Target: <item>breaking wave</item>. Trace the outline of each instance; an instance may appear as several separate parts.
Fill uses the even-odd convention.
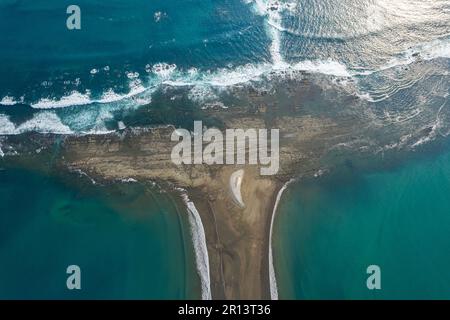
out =
[[[186,205],[189,213],[189,221],[191,228],[191,233],[195,252],[195,256],[197,268],[200,277],[201,283],[201,292],[203,300],[211,300],[212,298],[211,294],[210,279],[209,258],[206,243],[206,239],[203,225],[199,214],[193,202],[189,198],[185,190],[181,189],[180,190],[182,193],[182,198]]]
[[[37,113],[33,118],[17,126],[9,120],[8,116],[0,114],[0,135],[13,135],[20,134],[26,132],[33,131],[41,133],[68,134],[72,134],[73,132],[68,126],[63,124],[58,116],[54,113],[50,111],[45,112]]]
[[[26,96],[17,98],[9,95],[1,98],[0,105],[11,106],[20,103],[28,104],[35,109],[52,109],[78,106],[99,105],[98,108],[106,110],[101,115],[89,117],[85,112],[76,112],[73,116],[65,114],[61,115],[64,125],[56,122],[55,114],[49,119],[53,124],[45,127],[49,130],[53,128],[59,132],[86,132],[85,127],[91,127],[90,132],[99,134],[111,132],[104,128],[103,120],[111,120],[112,116],[111,112],[117,110],[131,108],[151,103],[152,95],[160,89],[167,87],[185,87],[189,89],[188,98],[197,103],[202,104],[206,108],[209,104],[220,105],[218,92],[227,88],[253,82],[264,81],[270,81],[272,77],[282,78],[295,77],[304,73],[322,74],[332,77],[353,79],[356,87],[354,94],[360,98],[372,103],[382,101],[415,84],[419,79],[407,79],[395,82],[392,86],[373,90],[359,86],[359,80],[378,75],[388,70],[422,61],[427,61],[439,58],[450,58],[450,38],[443,38],[416,45],[396,55],[389,61],[383,65],[370,69],[363,67],[349,67],[344,62],[326,58],[322,59],[287,62],[282,53],[283,14],[295,12],[296,3],[272,0],[267,1],[259,0],[241,0],[252,8],[255,14],[263,17],[266,22],[266,29],[270,42],[269,49],[271,61],[233,66],[212,70],[198,69],[194,67],[182,69],[176,65],[162,62],[151,65],[146,65],[144,75],[129,70],[126,74],[129,81],[129,92],[121,95],[110,88],[96,98],[88,89],[86,92],[72,91],[61,97],[46,97],[36,101],[28,101]],[[44,126],[23,126],[20,130],[37,128],[42,131]],[[22,132],[16,128],[8,132]],[[75,120],[74,116],[87,115]],[[87,122],[80,125],[80,121]],[[8,131],[2,128],[1,132]]]
[[[44,98],[34,103],[30,103],[31,107],[38,109],[51,109],[94,104],[104,104],[121,101],[135,97],[148,90],[142,84],[140,80],[135,80],[130,83],[130,89],[128,93],[124,94],[119,94],[110,89],[103,93],[100,99],[93,99],[90,92],[82,93],[77,91],[73,91],[69,94],[59,99],[51,98]],[[149,103],[151,100],[141,100],[142,104]],[[138,102],[140,100],[134,100]]]
[[[275,271],[273,261],[272,242],[272,238],[273,226],[275,218],[278,205],[282,195],[289,185],[296,180],[292,179],[285,183],[278,193],[276,199],[272,214],[271,222],[270,226],[269,243],[269,253],[268,257],[269,263],[269,279],[270,295],[272,300],[278,300],[278,290]]]

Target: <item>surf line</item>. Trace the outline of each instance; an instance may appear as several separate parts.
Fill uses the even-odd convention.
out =
[[[280,200],[283,193],[291,183],[295,181],[295,179],[292,179],[285,183],[282,187],[278,193],[276,199],[272,214],[269,237],[269,252],[268,256],[269,262],[269,284],[270,294],[271,300],[278,300],[278,290],[275,272],[273,263],[272,240],[272,235],[273,225],[275,218],[277,208]]]
[[[206,242],[206,238],[201,218],[193,202],[189,198],[186,190],[181,188],[177,188],[181,193],[182,198],[187,207],[189,215],[188,219],[190,224],[190,229],[195,252],[195,259],[198,273],[200,277],[201,285],[201,292],[202,300],[212,300],[210,281],[209,259]]]

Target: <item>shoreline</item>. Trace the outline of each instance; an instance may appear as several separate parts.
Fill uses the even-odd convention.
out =
[[[290,184],[296,181],[295,179],[291,179],[282,186],[277,195],[275,203],[273,209],[271,218],[269,236],[268,252],[269,269],[268,274],[269,272],[269,284],[270,294],[271,300],[278,300],[279,296],[279,289],[277,283],[275,270],[273,260],[273,248],[272,241],[273,227],[279,203],[284,192]]]
[[[209,257],[206,242],[204,227],[200,216],[195,206],[194,202],[190,200],[186,190],[182,189],[179,189],[181,197],[186,207],[186,210],[189,214],[188,218],[190,226],[190,232],[192,244],[194,249],[196,268],[199,275],[201,288],[201,294],[202,300],[212,300],[210,278]]]
[[[210,265],[211,293],[213,299],[270,299],[268,254],[269,250],[267,236],[270,226],[271,216],[276,199],[277,192],[282,185],[275,179],[265,179],[257,176],[257,170],[250,168],[243,168],[245,172],[241,188],[245,207],[241,207],[232,196],[228,181],[235,168],[223,168],[217,184],[202,188],[188,189],[188,197],[195,205],[204,227]]]
[[[277,92],[273,95],[244,88],[236,88],[234,106],[226,110],[218,109],[201,110],[191,116],[200,119],[208,119],[210,128],[216,124],[216,128],[267,129],[280,128],[279,171],[275,176],[261,176],[259,165],[176,165],[171,160],[171,151],[175,145],[170,139],[173,129],[181,125],[153,127],[139,130],[130,128],[106,135],[58,135],[33,133],[1,137],[1,148],[5,154],[4,161],[9,158],[17,165],[33,165],[42,166],[44,170],[79,170],[99,183],[103,181],[114,183],[126,179],[155,182],[163,189],[170,192],[180,188],[187,191],[189,200],[195,204],[195,210],[189,214],[197,212],[203,226],[207,254],[209,262],[210,293],[212,299],[265,299],[278,297],[275,270],[273,263],[272,236],[276,212],[287,182],[296,177],[311,177],[340,165],[348,169],[364,166],[364,162],[379,154],[379,146],[383,147],[387,141],[381,139],[369,148],[357,137],[375,129],[367,126],[369,118],[341,112],[336,112],[335,108],[318,108],[315,100],[322,96],[321,88],[306,80],[294,81],[287,86],[277,86]],[[351,95],[333,95],[333,105],[362,102]],[[241,181],[230,182],[232,174],[244,169]],[[397,149],[383,149],[383,162],[391,154],[395,156]],[[243,206],[236,199],[238,183]],[[203,284],[207,283],[207,277],[203,277]],[[244,145],[242,152],[249,152]],[[209,296],[205,288],[205,298]],[[400,129],[398,135],[404,134]],[[294,100],[300,103],[291,104]]]
[[[227,128],[283,128],[280,150],[280,170],[275,176],[260,176],[261,165],[200,165],[180,166],[171,162],[171,151],[175,144],[170,139],[174,126],[165,126],[143,130],[126,129],[120,132],[107,135],[60,136],[56,135],[28,134],[27,144],[22,144],[23,136],[10,136],[3,138],[2,145],[21,154],[20,160],[40,159],[40,163],[47,163],[52,158],[53,167],[59,170],[78,169],[99,183],[121,181],[125,179],[156,182],[165,191],[181,189],[186,190],[189,199],[195,206],[187,209],[191,218],[197,213],[197,227],[203,225],[205,241],[195,247],[202,248],[202,254],[196,253],[197,266],[201,266],[202,298],[223,299],[271,299],[274,286],[270,284],[272,270],[270,234],[274,211],[277,204],[277,195],[284,184],[294,176],[311,174],[319,169],[317,160],[329,144],[334,143],[328,139],[330,132],[334,136],[345,131],[346,127],[338,126],[330,119],[313,117],[301,114],[302,109],[298,109],[288,118],[281,109],[289,109],[290,105],[282,106],[276,113],[263,106],[265,97],[251,94],[251,98],[258,107],[254,109],[252,105],[244,109],[224,110],[207,110],[210,118],[216,118]],[[243,170],[239,183],[231,183],[233,173]],[[240,194],[244,208],[236,199],[238,184],[240,185]],[[308,84],[304,84],[297,88],[299,95]],[[209,266],[204,262],[209,259]],[[310,152],[305,156],[306,150]]]

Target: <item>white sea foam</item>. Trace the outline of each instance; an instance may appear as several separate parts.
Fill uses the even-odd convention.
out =
[[[31,119],[20,125],[16,129],[16,133],[21,133],[30,131],[34,131],[42,133],[70,134],[74,132],[67,126],[63,124],[58,116],[53,112],[47,111],[38,113]]]
[[[130,90],[129,93],[126,94],[121,97],[123,98],[121,99],[134,97],[146,91],[147,90],[139,79],[136,79],[129,83]]]
[[[175,70],[178,67],[174,64],[160,63],[156,63],[158,64],[153,65],[152,70],[153,73],[160,77],[165,78],[169,77]]]
[[[268,17],[267,18],[268,28],[268,35],[272,41],[271,40],[270,50],[272,61],[271,71],[279,72],[300,71],[304,71],[314,73],[319,73],[341,77],[350,77],[351,75],[346,66],[336,61],[330,59],[311,61],[302,61],[292,65],[287,63],[284,59],[281,53],[281,33],[287,31],[282,25],[282,15],[283,11],[287,11],[291,12],[295,10],[296,3],[292,2],[284,2],[276,0],[271,0],[267,1],[261,0],[244,0],[244,3],[251,4],[256,14]]]
[[[109,89],[105,92],[104,92],[101,98],[101,102],[102,101],[105,103],[109,103],[119,101],[123,99],[124,97],[124,96],[117,93],[112,89]]]
[[[1,147],[0,148],[0,157],[4,157],[4,153]]]
[[[0,100],[0,105],[11,106],[19,103],[22,101],[18,101],[13,98],[14,97],[8,96],[6,96],[1,99],[3,100]]]
[[[182,86],[191,87],[188,97],[194,101],[201,104],[205,107],[218,104],[220,90],[254,81],[269,80],[273,76],[277,77],[296,76],[298,72],[303,72],[323,74],[341,78],[368,76],[372,74],[423,60],[430,60],[438,58],[450,58],[450,39],[440,39],[420,44],[400,53],[390,61],[376,69],[348,68],[343,63],[329,59],[300,61],[296,63],[287,64],[280,53],[280,32],[282,32],[281,13],[285,10],[290,10],[288,5],[275,1],[249,0],[245,3],[251,3],[256,13],[268,17],[268,33],[272,40],[270,49],[272,57],[272,63],[259,63],[219,69],[215,70],[200,71],[195,68],[191,68],[185,71],[179,70],[176,65],[161,62],[145,68],[150,74],[150,85],[145,87],[136,72],[127,72],[130,90],[125,94],[120,94],[111,89],[105,91],[99,99],[93,99],[89,91],[82,93],[75,90],[59,99],[53,98],[44,98],[30,105],[34,108],[47,109],[86,105],[97,103],[102,104],[118,103],[124,101],[120,108],[138,106],[150,103],[152,94],[162,86]],[[356,87],[355,94],[361,98],[370,102],[377,102],[388,98],[397,91],[380,93],[360,92]],[[11,105],[19,101],[13,97],[7,96],[2,98],[0,104]],[[392,87],[394,91],[404,87]]]
[[[193,202],[189,198],[185,190],[179,189],[182,193],[182,198],[186,205],[189,213],[189,221],[191,228],[191,233],[193,241],[195,252],[196,263],[201,282],[201,291],[203,300],[211,300],[212,298],[211,294],[210,279],[209,258],[206,243],[206,239],[203,225],[199,214]]]
[[[162,85],[179,86],[201,86],[225,87],[232,86],[259,79],[263,76],[273,72],[281,74],[291,71],[302,71],[325,74],[339,77],[362,76],[413,63],[422,60],[430,60],[441,57],[450,58],[450,38],[439,39],[417,45],[399,54],[384,65],[372,70],[355,68],[350,70],[341,62],[328,59],[309,61],[302,61],[289,65],[284,59],[281,53],[281,33],[288,31],[283,26],[283,14],[295,12],[297,6],[296,2],[275,0],[242,0],[245,4],[250,5],[255,14],[265,17],[267,22],[267,33],[271,40],[270,49],[272,63],[249,64],[233,68],[227,68],[200,73],[196,68],[192,68],[185,72],[178,71],[177,65],[162,62],[146,66],[146,71],[156,76],[150,87],[146,88],[142,85],[137,72],[126,72],[131,81],[130,86],[130,92],[126,94],[117,94],[111,89],[105,92],[100,100],[93,100],[88,92],[84,94],[76,91],[59,99],[45,98],[31,105],[36,108],[53,108],[73,106],[96,103],[109,103],[131,98]],[[393,5],[390,1],[384,1],[379,4],[380,9],[369,7],[368,16],[377,18],[378,23],[379,10],[385,12],[387,8]],[[140,97],[134,101],[140,104],[150,103],[153,90],[144,98]],[[369,101],[375,102],[379,99],[366,93],[359,93],[360,97]],[[18,102],[9,96],[3,98],[0,103],[8,105]],[[395,11],[400,13],[404,9],[402,5],[395,5]],[[401,15],[406,19],[412,17],[405,12]],[[92,75],[100,71],[97,69],[91,69]],[[160,18],[162,13],[156,11],[156,17]],[[422,4],[418,2],[418,7]]]
[[[273,76],[279,76],[292,75],[293,73],[302,71],[312,73],[317,73],[341,77],[351,77],[350,71],[341,63],[328,59],[329,60],[305,61],[290,65],[286,63],[280,64],[274,64],[266,63],[241,65],[233,68],[224,68],[213,71],[198,73],[194,77],[184,73],[179,73],[171,79],[162,81],[162,84],[175,87],[192,87],[189,97],[195,101],[206,101],[215,99],[217,96],[213,89],[218,89],[231,87],[254,81],[258,81]]]
[[[106,90],[99,99],[91,99],[90,92],[82,93],[75,91],[71,92],[70,94],[59,99],[54,99],[44,98],[30,105],[37,109],[50,109],[95,104],[93,103],[106,104],[120,102],[129,99],[134,99],[130,102],[132,106],[137,106],[150,103],[152,94],[160,85],[173,86],[193,86],[188,96],[194,101],[199,103],[218,102],[218,97],[215,91],[217,89],[225,88],[260,80],[264,77],[277,74],[281,76],[292,71],[304,71],[314,73],[320,73],[342,77],[348,77],[349,73],[345,66],[337,62],[330,60],[326,61],[305,61],[293,65],[281,64],[276,65],[267,63],[257,64],[248,64],[231,68],[225,68],[212,72],[199,72],[195,69],[190,69],[186,72],[175,72],[176,67],[171,67],[167,64],[162,64],[156,68],[156,72],[157,78],[153,80],[151,87],[145,88],[140,79],[136,78],[136,74],[130,75],[130,91],[125,94],[116,93],[113,89]],[[15,100],[11,97],[5,97],[1,102],[11,103]],[[111,132],[109,131],[101,130],[98,132]],[[123,103],[122,107],[127,106]]]
[[[69,134],[74,132],[67,126],[63,124],[58,116],[54,113],[49,111],[38,113],[31,119],[27,121],[16,127],[9,119],[9,117],[4,115],[0,115],[0,135],[14,135],[19,134],[30,131],[33,131],[41,133]]]
[[[278,1],[271,0],[267,1],[259,0],[244,0],[244,3],[252,5],[254,12],[259,15],[265,16],[267,19],[267,33],[271,40],[271,44],[269,50],[271,54],[272,62],[275,68],[283,69],[285,67],[286,63],[281,53],[281,31],[283,30],[282,23],[282,11],[289,9],[291,9],[292,5]]]
[[[242,0],[246,4],[250,4],[254,10],[256,14],[264,16],[270,14],[271,12],[275,12],[279,13],[285,11],[294,12],[297,5],[297,3],[288,1],[272,0]]]
[[[63,108],[73,106],[78,106],[94,104],[94,103],[103,104],[122,101],[128,99],[133,98],[147,91],[151,94],[151,91],[143,86],[142,81],[136,78],[134,74],[130,74],[129,92],[125,94],[117,94],[113,89],[109,89],[103,93],[100,99],[92,99],[89,90],[85,93],[81,93],[77,91],[73,91],[69,94],[59,99],[53,98],[44,98],[35,103],[31,103],[31,107],[38,109],[50,109]],[[150,103],[152,97],[142,97],[142,98],[134,100],[134,103],[140,105]]]
[[[118,102],[126,99],[133,98],[138,95],[148,90],[143,86],[141,80],[136,79],[130,83],[130,91],[125,94],[120,94],[116,93],[112,88],[103,93],[101,99],[95,100],[90,101],[90,103],[96,103],[105,104],[114,102]],[[143,103],[148,103],[151,101],[151,97],[147,99],[142,99]],[[138,100],[133,100],[136,101]]]
[[[128,79],[135,79],[139,77],[139,73],[137,72],[127,72],[126,75]]]
[[[15,134],[15,125],[10,121],[8,116],[1,114],[0,115],[0,134],[5,135],[11,135]]]
[[[281,15],[277,11],[273,11],[269,16],[269,20],[268,22],[270,26],[270,34],[272,41],[270,47],[270,51],[273,63],[276,68],[283,68],[286,63],[281,53],[281,33],[274,25],[281,24]]]
[[[73,91],[69,95],[63,96],[60,100],[56,99],[44,98],[35,103],[30,105],[34,108],[41,109],[62,108],[71,106],[75,106],[84,105],[92,103],[88,93],[83,94],[77,91]]]
[[[335,76],[340,77],[350,77],[352,76],[350,72],[345,65],[333,60],[329,59],[327,60],[305,61],[296,63],[291,67],[286,68],[300,71],[304,71],[314,73],[318,73],[322,74]]]
[[[231,68],[225,68],[214,71],[200,72],[191,68],[187,72],[175,71],[177,68],[164,63],[155,69],[156,78],[152,82],[151,87],[145,88],[140,79],[132,77],[130,81],[130,91],[125,94],[116,93],[113,89],[109,89],[98,99],[92,99],[89,92],[83,93],[75,91],[59,99],[44,98],[30,105],[34,108],[45,109],[62,108],[72,106],[88,105],[93,103],[106,104],[120,102],[131,98],[130,105],[137,106],[150,103],[153,92],[162,85],[171,86],[192,86],[188,97],[199,103],[205,103],[218,101],[217,90],[264,79],[273,76],[281,76],[292,75],[292,72],[305,72],[323,74],[338,77],[351,77],[357,75],[369,75],[375,71],[356,71],[350,70],[342,63],[330,59],[326,60],[304,61],[293,64],[282,63],[274,64],[268,63],[248,64]],[[381,71],[401,65],[412,63],[422,57],[422,59],[430,59],[450,56],[449,50],[450,46],[448,41],[442,42],[437,41],[417,47],[422,49],[421,54],[415,54],[419,49],[409,50],[378,70]],[[375,97],[368,93],[362,92],[358,94],[360,98],[374,102],[384,99],[389,96]],[[1,100],[0,104],[11,105],[18,102],[13,97],[7,96]],[[121,106],[126,108],[126,103]]]
[[[260,79],[264,75],[273,70],[271,64],[245,64],[247,65],[239,66],[233,69],[220,69],[216,72],[210,73],[203,77],[200,81],[203,83],[216,87],[228,87],[233,86],[244,83],[254,80]]]
[[[263,16],[267,14],[265,1],[259,0],[243,0],[244,3],[248,5],[251,5],[256,15],[257,14]]]
[[[291,183],[296,180],[292,179],[285,183],[278,193],[276,199],[272,214],[269,237],[269,257],[268,255],[269,263],[269,284],[271,299],[274,300],[278,300],[278,290],[275,271],[273,261],[272,242],[272,238],[273,226],[278,205],[280,200],[283,193]]]
[[[421,59],[426,60],[432,60],[438,58],[450,58],[450,38],[448,39],[438,39],[428,42],[417,45],[407,50],[399,56],[401,57],[393,60],[392,64],[395,65],[395,63],[404,64],[409,64],[416,61]]]
[[[187,73],[179,72],[169,79],[163,80],[159,83],[167,86],[180,87],[192,87],[189,96],[195,100],[193,101],[200,101],[202,96],[208,100],[213,97],[216,97],[213,89],[221,89],[234,86],[261,79],[263,76],[268,74],[273,71],[273,65],[268,63],[264,64],[248,64],[231,68],[222,68],[215,71],[193,72],[190,68]]]
[[[159,85],[180,86],[196,86],[197,94],[200,87],[230,87],[252,81],[256,81],[271,73],[278,74],[288,73],[290,71],[303,71],[341,77],[364,76],[393,68],[410,64],[420,60],[430,60],[438,58],[450,58],[450,39],[435,40],[427,43],[420,44],[401,53],[384,65],[375,70],[358,70],[357,68],[350,70],[342,63],[330,59],[310,61],[303,61],[292,64],[288,64],[277,54],[279,47],[278,33],[274,33],[275,38],[272,44],[272,51],[273,63],[248,64],[231,68],[225,68],[214,71],[200,72],[193,67],[186,72],[176,72],[176,65],[164,63],[153,64],[152,73],[156,76],[150,88],[146,88],[138,78],[138,74],[134,72],[127,72],[130,81],[130,91],[125,94],[119,94],[110,89],[105,92],[100,99],[92,99],[89,92],[83,93],[75,91],[59,99],[51,98],[44,98],[30,105],[35,108],[46,109],[85,105],[95,103],[103,104],[122,101],[144,93],[148,93],[145,98],[140,98],[135,100],[139,105],[151,102],[151,94]],[[5,96],[0,102],[4,105],[11,105],[20,102],[13,97]],[[370,101],[379,101],[366,93],[361,93],[360,97]],[[202,89],[205,93],[209,89]]]

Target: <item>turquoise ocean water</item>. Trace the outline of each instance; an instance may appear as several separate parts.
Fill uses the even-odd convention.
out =
[[[169,197],[161,195],[154,196],[142,186],[126,184],[114,187],[95,187],[79,188],[62,183],[61,179],[51,178],[40,174],[18,169],[0,170],[0,299],[199,299],[198,278],[193,260],[193,249],[190,243],[189,228]],[[66,286],[66,270],[69,265],[78,265],[81,269],[81,290],[68,290]]]
[[[81,13],[81,30],[67,30],[66,25],[68,0],[0,0],[0,135],[14,135],[30,131],[72,134],[89,132],[99,134],[118,129],[119,123],[128,127],[162,124],[192,125],[197,110],[211,104],[228,106],[226,97],[237,86],[250,86],[253,92],[273,92],[272,83],[304,75],[295,72],[307,72],[309,81],[320,87],[319,94],[304,103],[305,112],[333,117],[333,111],[373,120],[367,131],[355,133],[355,140],[343,146],[356,153],[367,147],[378,155],[386,150],[410,149],[450,135],[449,73],[450,65],[450,3],[444,0],[284,0],[77,0]],[[144,192],[139,185],[119,184],[114,187],[95,186],[80,188],[35,172],[7,169],[0,172],[0,298],[176,298],[199,297],[198,278],[193,260],[189,228],[176,211],[172,200],[163,194]],[[383,298],[450,297],[445,285],[449,278],[448,242],[449,226],[446,197],[448,169],[446,155],[430,160],[404,161],[396,171],[342,176],[334,172],[327,177],[293,186],[283,197],[275,227],[274,248],[281,298]],[[365,266],[378,263],[382,269],[383,291],[374,293],[365,290]],[[83,272],[83,289],[80,293],[65,290],[65,268],[70,264],[79,264]],[[349,95],[344,104],[332,102],[337,93]]]
[[[450,236],[450,205],[447,200],[450,190],[450,152],[436,157],[411,161],[395,169],[383,172],[346,174],[332,177],[325,177],[294,185],[286,193],[279,209],[274,231],[275,258],[281,298],[300,299],[450,299]],[[368,291],[366,284],[368,276],[366,270],[369,265],[378,265],[381,270],[381,290]]]

